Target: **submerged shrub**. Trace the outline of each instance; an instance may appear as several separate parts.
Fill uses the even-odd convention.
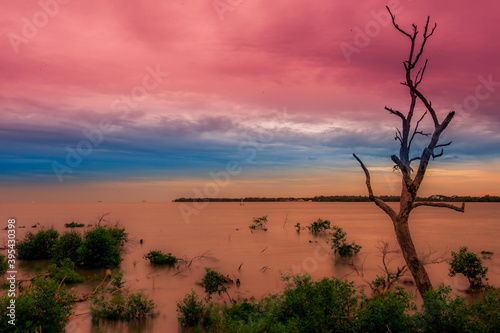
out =
[[[50,259],[52,256],[52,249],[56,241],[59,236],[59,234],[55,229],[51,228],[46,230],[40,230],[36,233],[28,232],[25,237],[24,240],[17,242],[16,246],[18,258],[22,260],[29,260]]]
[[[312,233],[316,235],[329,229],[330,229],[330,224],[332,223],[328,220],[322,220],[320,217],[317,221],[310,223],[312,224],[306,227],[312,232]]]
[[[227,293],[227,288],[224,283],[227,283],[227,279],[220,273],[210,268],[205,268],[206,272],[202,280],[202,286],[204,286],[206,295],[210,298],[212,294],[216,293],[219,295],[224,292]]]
[[[155,315],[156,304],[141,292],[128,294],[125,298],[122,294],[118,293],[111,297],[103,296],[98,296],[91,299],[91,305],[90,310],[93,323],[94,322],[98,322],[102,320],[129,320],[142,318]]]
[[[190,294],[186,294],[182,301],[177,302],[178,319],[182,326],[187,327],[195,327],[206,323],[208,315],[208,309],[203,301],[199,299],[197,293],[192,289]]]
[[[173,265],[177,263],[177,258],[173,256],[169,253],[166,254],[159,250],[153,250],[144,256],[145,259],[150,261],[151,264],[160,265]]]
[[[124,245],[128,240],[128,233],[125,232],[125,227],[121,228],[116,224],[112,226],[105,227],[109,233],[120,245]]]
[[[267,216],[261,216],[263,217],[253,218],[252,223],[254,223],[250,225],[249,228],[254,229],[259,228],[266,231],[267,230],[266,226],[267,222]]]
[[[68,259],[74,263],[78,263],[78,250],[82,243],[82,237],[80,233],[74,230],[64,232],[54,244],[52,250],[52,258],[55,263],[61,262],[65,259]]]
[[[343,231],[342,227],[334,226],[331,228],[335,231],[331,233],[332,241],[332,249],[334,249],[335,253],[341,256],[350,256],[359,253],[362,247],[354,242],[354,241],[350,244],[346,243],[346,237],[347,233]]]
[[[82,223],[77,223],[73,221],[74,222],[69,223],[65,223],[64,226],[67,228],[78,228],[83,227],[86,225]]]
[[[113,268],[118,266],[122,260],[120,249],[120,245],[126,238],[126,233],[122,229],[103,227],[105,226],[95,226],[95,227],[85,232],[85,236],[80,248],[78,249],[79,259],[83,266],[89,268],[102,268],[104,267]]]
[[[464,246],[465,247],[461,247],[458,253],[452,251],[452,256],[453,258],[450,264],[450,270],[449,275],[453,277],[458,273],[462,274],[469,280],[470,286],[474,288],[482,286],[482,279],[486,277],[486,275],[488,268],[482,266],[482,262],[481,258],[474,253],[468,251],[468,248]]]

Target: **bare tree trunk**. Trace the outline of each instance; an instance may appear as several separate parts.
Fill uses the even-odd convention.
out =
[[[421,295],[430,290],[433,289],[432,284],[424,266],[417,254],[410,232],[408,222],[408,216],[398,216],[397,220],[393,220],[394,227],[398,243],[402,251],[403,256],[413,277],[418,290]]]

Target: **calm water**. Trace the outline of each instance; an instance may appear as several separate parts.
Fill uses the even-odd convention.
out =
[[[290,203],[246,203],[242,206],[238,203],[211,203],[190,217],[189,224],[183,217],[177,203],[0,203],[0,221],[6,225],[8,218],[15,218],[18,226],[27,226],[17,230],[17,237],[22,239],[31,226],[38,223],[42,226],[55,228],[61,232],[65,230],[64,224],[73,221],[86,224],[95,223],[99,215],[110,213],[107,218],[126,227],[130,240],[124,248],[124,260],[120,268],[124,270],[124,277],[131,289],[144,291],[154,300],[160,313],[157,318],[138,324],[109,324],[105,326],[109,332],[179,332],[175,302],[193,289],[203,296],[203,289],[199,286],[205,267],[211,267],[242,282],[240,287],[231,286],[230,293],[233,298],[259,298],[282,289],[281,275],[291,271],[311,274],[315,278],[326,276],[345,277],[356,282],[357,286],[367,285],[363,280],[373,280],[380,272],[381,259],[376,245],[383,239],[396,246],[393,228],[389,218],[372,203],[325,203],[295,202]],[[500,286],[500,226],[499,221],[500,203],[467,203],[465,214],[445,209],[422,207],[414,211],[410,223],[417,249],[422,252],[434,251],[449,256],[451,251],[465,244],[474,252],[486,250],[495,252],[491,259],[485,260],[491,285]],[[355,262],[364,275],[356,274],[350,266],[334,257],[324,237],[313,237],[307,229],[298,234],[293,226],[298,222],[305,226],[319,218],[328,219],[346,230],[348,241],[354,240],[363,247]],[[152,267],[141,257],[154,248],[188,259],[204,254],[207,258],[193,262],[190,268],[179,273],[174,269]],[[457,294],[467,287],[467,279],[458,277],[452,278],[447,275],[448,263],[427,266],[434,286],[444,283],[452,286]],[[67,325],[67,332],[94,332],[98,329],[92,326],[87,303],[78,303],[75,315]],[[268,232],[257,230],[252,233],[249,227],[252,217],[268,216]],[[33,276],[36,264],[22,262],[17,265],[23,270],[22,276]],[[82,291],[87,291],[98,281],[76,287]],[[0,245],[6,244],[6,230],[0,232]],[[88,277],[103,272],[87,271]],[[401,260],[393,261],[394,268]]]

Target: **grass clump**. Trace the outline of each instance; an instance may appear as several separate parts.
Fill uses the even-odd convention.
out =
[[[17,242],[16,246],[18,258],[22,260],[31,260],[48,259],[52,258],[52,249],[56,241],[59,236],[59,234],[55,229],[51,228],[46,230],[40,230],[36,233],[28,232],[25,237],[22,241]]]
[[[150,261],[151,264],[158,265],[167,265],[171,266],[176,264],[178,260],[177,259],[177,258],[173,256],[169,253],[166,254],[159,250],[153,250],[144,256],[145,259]]]

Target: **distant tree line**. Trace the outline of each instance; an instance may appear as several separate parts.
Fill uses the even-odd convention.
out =
[[[299,201],[326,202],[370,202],[369,196],[352,196],[344,195],[340,196],[336,195],[334,196],[297,197],[256,197],[234,198],[178,198],[172,201],[175,202],[239,202],[243,200],[245,202],[276,202]],[[441,196],[417,197],[416,201],[425,202],[423,201],[461,202],[500,202],[500,196],[494,196],[486,195],[481,197],[471,196]],[[386,202],[400,202],[400,196],[380,196],[381,199]]]

